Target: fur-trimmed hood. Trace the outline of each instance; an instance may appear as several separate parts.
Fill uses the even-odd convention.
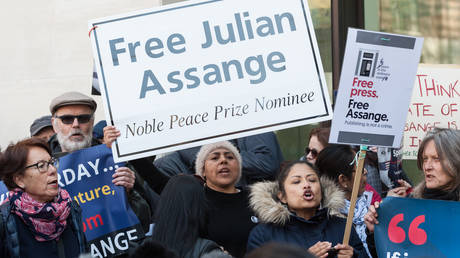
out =
[[[285,205],[280,202],[277,196],[279,189],[277,182],[264,182],[260,182],[250,186],[250,197],[249,204],[261,223],[271,223],[284,226],[292,214]],[[345,193],[341,190],[339,188],[336,183],[327,177],[324,176],[320,178],[320,182],[322,190],[322,197],[321,207],[328,208],[328,215],[332,215],[340,217],[344,217],[340,210],[345,208]]]

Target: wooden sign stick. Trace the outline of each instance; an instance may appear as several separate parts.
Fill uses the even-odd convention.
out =
[[[357,198],[361,180],[367,148],[367,146],[361,145],[357,163],[356,166],[357,166],[354,178],[352,193],[350,203],[350,207],[348,213],[345,230],[342,244],[347,245],[349,244],[349,240],[352,227],[352,225]]]

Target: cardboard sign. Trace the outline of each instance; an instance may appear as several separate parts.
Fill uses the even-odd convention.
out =
[[[456,65],[439,65],[428,64],[424,65],[420,65],[417,74],[413,90],[411,103],[409,107],[409,111],[404,129],[404,146],[403,159],[417,159],[418,148],[420,143],[428,131],[436,127],[445,128],[458,129],[460,125],[460,66]]]
[[[460,203],[452,201],[422,200],[418,199],[389,197],[384,199],[378,210],[378,215],[379,224],[375,226],[375,230],[374,234],[378,257],[385,257],[389,258],[398,257],[458,257],[458,233],[460,229],[460,224],[457,219],[460,211]]]
[[[108,123],[117,127],[122,132],[114,147],[114,157],[117,162],[205,144],[217,141],[237,138],[331,119],[331,108],[323,71],[307,1],[303,0],[268,1],[260,0],[209,0],[205,1],[189,1],[90,21],[89,26],[94,29],[91,35],[94,55]]]
[[[144,236],[139,220],[130,207],[128,203],[124,187],[116,186],[112,183],[112,176],[116,169],[125,165],[120,163],[114,164],[111,150],[104,145],[99,145],[94,147],[77,151],[60,158],[60,163],[58,171],[59,186],[67,190],[74,201],[78,202],[82,210],[83,229],[87,239],[92,257],[106,257],[125,252],[128,248],[128,241],[137,240]]]
[[[349,28],[337,99],[335,106],[330,137],[330,143],[336,143],[379,146],[399,147],[402,139],[404,124],[406,120],[408,107],[418,64],[420,57],[423,39],[421,38],[354,29]]]

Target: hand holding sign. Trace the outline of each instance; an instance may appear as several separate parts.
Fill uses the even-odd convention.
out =
[[[364,217],[364,221],[367,227],[370,232],[374,232],[374,226],[377,224],[379,224],[379,222],[377,219],[378,215],[377,210],[379,208],[380,204],[378,201],[373,204],[375,205],[370,205],[370,206],[367,213]]]
[[[132,170],[127,167],[119,167],[113,175],[113,179],[112,183],[119,186],[123,186],[125,187],[127,191],[129,191],[133,188],[135,180],[135,174]],[[104,136],[104,142],[108,148],[111,148],[113,142],[121,135],[119,130],[117,130],[115,126],[107,126],[103,128]]]
[[[124,189],[115,185],[120,185],[131,189],[135,179],[134,174],[130,169],[125,167],[121,164],[114,164],[111,151],[103,145],[99,145],[91,148],[79,150],[60,158],[59,177],[60,186],[66,189],[72,197],[72,199],[79,204],[82,209],[82,216],[83,230],[85,234],[91,250],[91,254],[95,257],[105,257],[125,252],[128,248],[128,241],[133,241],[143,237],[144,233],[141,224],[128,203],[127,196]]]
[[[115,126],[107,126],[103,128],[104,135],[103,140],[103,141],[109,149],[110,147],[111,149],[112,144],[121,134],[119,130],[117,130]]]
[[[332,246],[330,242],[324,241],[323,242],[319,241],[318,242],[309,248],[308,251],[316,257],[321,257],[319,258],[327,257],[328,255],[328,250],[330,250]]]
[[[126,167],[119,167],[112,176],[113,178],[112,182],[114,185],[121,186],[125,187],[128,192],[133,188],[135,181],[135,174],[130,168]]]
[[[342,258],[349,258],[353,257],[353,249],[350,245],[338,244],[332,249],[337,250],[338,250],[337,255],[337,257]]]

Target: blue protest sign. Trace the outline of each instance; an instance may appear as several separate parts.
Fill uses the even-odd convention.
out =
[[[0,205],[5,200],[7,196],[8,190],[4,184],[3,181],[0,181]]]
[[[384,199],[378,210],[378,217],[379,223],[375,228],[375,241],[377,249],[378,257],[385,257],[389,258],[398,257],[458,257],[458,234],[460,231],[460,224],[457,219],[460,212],[460,203],[451,201],[426,200],[406,198],[389,197]]]
[[[113,160],[111,150],[104,145],[99,145],[94,147],[77,151],[60,158],[59,172],[59,185],[68,191],[73,200],[80,204],[82,211],[82,217],[83,227],[92,255],[96,257],[106,257],[115,254],[122,253],[128,249],[128,241],[134,240],[138,239],[144,235],[138,219],[132,210],[129,205],[124,187],[116,186],[112,183],[112,175],[118,167],[124,166],[123,162],[115,164]]]

